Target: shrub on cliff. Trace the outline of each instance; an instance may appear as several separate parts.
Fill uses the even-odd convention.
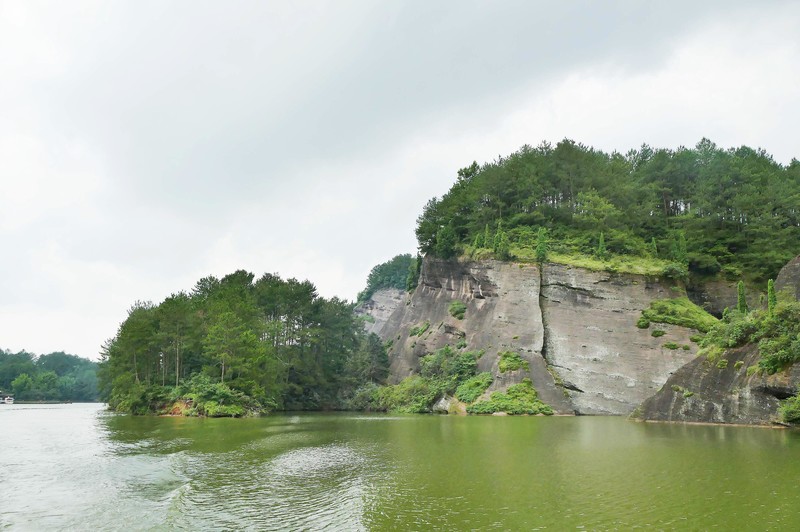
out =
[[[488,372],[483,372],[468,379],[458,386],[456,393],[456,398],[465,403],[472,403],[490,386],[493,381],[492,374]]]
[[[666,323],[698,330],[702,332],[706,332],[717,323],[717,319],[703,309],[692,302],[686,297],[680,297],[671,299],[663,299],[652,301],[650,307],[642,312],[642,317],[651,322],[658,323]]]
[[[465,317],[466,305],[462,301],[458,300],[453,300],[450,304],[448,309],[451,316],[455,317],[457,319],[461,320]]]
[[[503,373],[522,369],[527,372],[530,368],[528,362],[522,359],[519,353],[511,351],[500,352],[500,360],[498,366],[500,372]]]
[[[800,423],[800,396],[795,395],[783,401],[778,411],[781,419],[784,423],[796,424]]]
[[[536,415],[534,414],[552,415],[553,411],[551,407],[538,399],[538,395],[529,378],[525,378],[520,384],[509,386],[506,392],[494,392],[489,400],[477,402],[467,407],[467,412],[473,414],[489,414],[500,412],[519,415],[523,414]]]
[[[741,346],[747,344],[757,344],[760,354],[759,369],[767,373],[772,374],[800,361],[800,301],[778,302],[770,315],[769,310],[759,310],[744,314],[735,310],[726,312],[722,320],[712,327],[700,343],[704,352],[709,352],[712,348],[719,350]]]

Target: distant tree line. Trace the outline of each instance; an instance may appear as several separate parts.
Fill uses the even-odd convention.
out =
[[[23,401],[65,401],[92,402],[98,400],[97,363],[87,359],[61,352],[55,352],[39,356],[25,351],[15,353],[5,350],[0,350],[0,390],[14,394],[15,399]]]
[[[693,148],[655,149],[646,145],[627,153],[606,153],[565,139],[554,146],[546,142],[535,148],[526,145],[513,154],[482,165],[475,163],[458,171],[457,181],[443,197],[430,199],[417,221],[416,231],[420,252],[448,258],[463,252],[468,246],[492,249],[498,258],[512,258],[515,247],[534,246],[546,228],[549,249],[557,252],[602,255],[612,254],[662,258],[682,265],[695,275],[724,275],[734,280],[744,274],[763,283],[800,251],[800,163],[795,159],[784,167],[763,150],[746,147],[723,150],[705,138]]]
[[[327,299],[319,296],[314,285],[309,281],[285,280],[276,275],[266,274],[255,280],[253,273],[240,270],[219,279],[212,276],[199,280],[190,292],[177,292],[156,305],[149,302],[135,302],[114,337],[104,345],[100,373],[101,391],[112,407],[122,411],[141,413],[162,411],[175,401],[193,404],[191,413],[211,415],[234,415],[278,409],[323,409],[346,408],[348,399],[359,387],[369,383],[383,383],[388,373],[388,359],[383,345],[376,336],[364,334],[362,323],[354,316],[352,303],[336,298]]]

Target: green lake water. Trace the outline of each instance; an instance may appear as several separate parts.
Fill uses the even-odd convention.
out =
[[[739,427],[644,424],[611,417],[468,417],[347,414],[285,414],[256,419],[212,419],[129,417],[110,414],[99,405],[0,405],[0,530],[518,530],[635,529],[800,530],[800,432]]]

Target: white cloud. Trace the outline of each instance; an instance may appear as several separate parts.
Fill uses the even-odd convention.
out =
[[[474,11],[450,19],[441,4],[421,13],[438,17],[430,26],[415,11],[358,4],[321,7],[308,19],[282,4],[248,4],[252,10],[219,10],[203,2],[175,29],[166,17],[133,4],[61,6],[0,2],[0,291],[0,347],[45,352],[63,350],[94,357],[136,299],[158,301],[209,274],[221,276],[240,268],[314,281],[322,295],[354,298],[372,265],[415,248],[414,223],[427,199],[447,192],[459,167],[505,155],[523,145],[568,138],[606,150],[626,150],[646,143],[656,146],[692,145],[705,136],[724,146],[761,146],[785,163],[800,153],[795,128],[799,121],[800,7],[792,3],[769,3],[753,8],[706,8],[689,25],[660,8],[657,21],[575,19],[575,7],[554,7],[553,25],[532,35],[513,12],[525,4],[504,6],[502,20],[485,20],[484,7],[457,5]],[[173,17],[176,8],[146,4]],[[614,3],[613,13],[629,9]]]

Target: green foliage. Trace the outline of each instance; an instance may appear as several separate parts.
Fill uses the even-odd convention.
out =
[[[745,314],[735,311],[727,311],[721,321],[711,329],[701,343],[702,353],[711,352],[720,353],[725,349],[741,346],[749,343],[758,345],[760,357],[757,370],[772,374],[800,361],[800,301],[778,302],[771,315],[768,311],[759,310]]]
[[[641,329],[648,329],[651,323],[650,320],[644,317],[645,316],[640,316],[638,320],[637,321],[636,326]]]
[[[538,414],[549,415],[553,414],[552,408],[538,399],[538,395],[529,378],[525,378],[520,384],[509,386],[506,392],[493,392],[489,400],[477,402],[467,407],[467,412],[473,414],[489,414],[501,412],[518,415],[525,414],[534,415]]]
[[[450,303],[449,308],[448,308],[450,315],[457,319],[461,320],[464,318],[467,306],[460,300],[455,300]]]
[[[420,359],[420,375],[433,380],[437,382],[440,389],[445,393],[453,393],[460,383],[475,375],[477,370],[477,360],[483,355],[482,351],[457,352],[447,345],[431,354],[425,356]]]
[[[428,330],[430,326],[430,322],[425,321],[425,323],[412,327],[409,332],[409,337],[419,337]]]
[[[667,333],[663,330],[659,329],[655,329],[651,331],[651,336],[654,337],[660,337],[666,334]]]
[[[671,258],[677,263],[684,265],[688,264],[687,244],[685,234],[681,231],[677,236],[673,235],[673,239],[671,253]]]
[[[495,254],[498,259],[506,261],[511,259],[512,255],[510,246],[510,242],[506,233],[500,230],[497,235],[495,244],[494,249]]]
[[[384,263],[374,266],[367,277],[367,287],[357,295],[357,302],[362,302],[368,300],[378,289],[387,288],[407,289],[408,285],[410,270],[418,261],[409,254],[402,254],[396,256]]]
[[[727,368],[728,364],[728,360],[726,359],[721,359],[717,361],[716,367],[719,369],[723,369]]]
[[[546,229],[544,227],[540,227],[538,231],[537,236],[535,250],[535,258],[538,263],[543,263],[547,261],[548,257],[549,245],[549,241]]]
[[[695,334],[690,336],[690,341],[694,343],[698,344],[703,340],[704,336],[705,335],[699,334]]]
[[[452,258],[457,254],[456,246],[458,242],[456,234],[451,225],[447,224],[439,229],[436,235],[436,242],[433,251],[436,256],[446,260]]]
[[[703,309],[692,302],[686,297],[680,297],[671,299],[661,299],[652,301],[650,307],[642,312],[642,317],[652,322],[659,323],[666,323],[698,330],[702,332],[706,332],[717,323],[717,319]]]
[[[746,298],[745,290],[745,286],[743,281],[739,281],[737,285],[737,309],[739,313],[744,314],[748,313],[748,308]]]
[[[483,372],[468,379],[461,383],[456,390],[455,394],[456,398],[465,403],[472,403],[485,392],[486,389],[492,384],[493,380],[491,373],[487,372]]]
[[[116,334],[104,347],[99,372],[103,393],[113,409],[136,414],[167,411],[187,415],[248,415],[278,409],[330,409],[345,407],[357,391],[371,382],[384,383],[388,370],[388,356],[379,338],[365,334],[361,321],[353,312],[353,304],[336,298],[321,298],[312,283],[267,274],[256,280],[253,274],[240,270],[222,278],[208,277],[201,279],[190,293],[181,292],[172,295],[159,304],[136,302]],[[217,387],[217,395],[207,397],[198,379],[207,379]],[[394,264],[394,283],[402,281],[402,267]]]
[[[20,401],[76,401],[89,402],[98,400],[97,363],[80,357],[62,352],[55,352],[39,356],[23,351],[16,353],[0,350],[0,390],[14,393],[16,399]]]
[[[672,350],[676,350],[680,347],[679,346],[677,343],[673,342],[666,342],[663,346],[664,348]]]
[[[653,257],[657,257],[658,255],[658,248],[657,243],[655,237],[652,237],[650,243],[649,247],[649,251]]]
[[[406,290],[409,292],[413,291],[418,285],[419,279],[421,272],[422,262],[422,258],[419,254],[415,257],[417,258],[409,264],[406,281]]]
[[[778,412],[782,421],[791,424],[796,424],[800,423],[800,396],[796,395],[783,401],[780,406]]]
[[[500,226],[509,238],[511,254],[520,259],[519,251],[543,262],[548,254],[594,256],[598,250],[597,234],[601,232],[610,255],[668,259],[680,266],[667,271],[674,279],[684,279],[688,272],[705,276],[719,273],[732,280],[747,272],[748,281],[767,282],[800,248],[800,226],[796,207],[800,186],[795,165],[783,166],[762,150],[743,147],[725,150],[703,138],[694,148],[656,149],[646,146],[623,155],[603,152],[567,139],[555,145],[523,146],[517,152],[473,168],[468,179],[460,178],[442,198],[428,201],[417,221],[416,233],[421,253],[435,252],[438,232],[444,227],[452,227],[457,245],[481,242],[475,237],[482,232],[483,247],[495,247],[487,228]],[[547,227],[553,249],[535,255],[536,229]]]
[[[693,396],[694,394],[694,392],[686,390],[683,394],[684,398],[688,398]]]
[[[680,281],[685,281],[688,277],[688,270],[683,264],[674,262],[665,266],[661,272],[664,277]]]
[[[768,311],[770,315],[774,314],[775,307],[777,306],[777,298],[774,284],[774,280],[769,279],[768,284],[768,288],[767,292],[768,296]]]
[[[525,371],[529,371],[529,363],[520,357],[519,353],[512,351],[504,351],[499,354],[500,359],[498,366],[500,372],[503,373],[522,369]]]
[[[435,382],[429,379],[418,376],[412,376],[405,379],[396,385],[381,387],[376,389],[373,404],[375,410],[403,413],[421,413],[430,412],[432,406],[442,392]]]
[[[741,359],[734,364],[734,369],[738,371],[743,365],[744,363]]]
[[[756,316],[744,315],[736,311],[731,311],[724,314],[723,320],[719,321],[716,325],[707,332],[706,336],[701,343],[701,346],[708,346],[715,345],[726,349],[740,346],[751,341],[758,328]]]
[[[604,235],[601,231],[599,238],[598,246],[597,247],[596,254],[601,260],[605,260],[608,258],[608,254],[605,243]]]

